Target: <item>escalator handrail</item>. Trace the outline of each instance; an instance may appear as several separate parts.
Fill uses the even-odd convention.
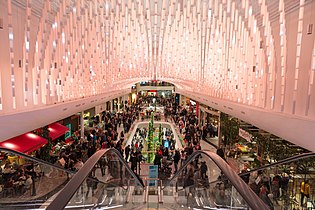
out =
[[[265,210],[270,209],[258,196],[240,177],[222,158],[213,152],[205,150],[201,150],[194,152],[188,159],[185,163],[169,181],[169,184],[178,177],[190,162],[194,160],[198,155],[203,154],[207,156],[215,163],[228,179],[233,186],[235,187],[238,192],[243,198],[247,203],[251,209],[256,210]]]
[[[260,171],[267,169],[271,167],[274,167],[280,165],[291,163],[291,162],[299,160],[308,158],[315,157],[315,153],[313,152],[309,152],[307,153],[303,153],[298,155],[283,159],[273,163],[266,165],[241,173],[239,173],[239,177],[240,176],[248,175],[253,172]],[[218,181],[213,181],[208,184],[211,184],[215,183]]]
[[[273,167],[280,165],[286,164],[303,159],[314,157],[315,157],[315,153],[313,152],[307,152],[309,153],[304,153],[294,156],[280,160],[276,162],[253,169],[245,172],[239,173],[239,177],[240,176],[248,175],[253,172],[260,171]],[[217,182],[218,181],[214,181],[209,183],[210,184]]]
[[[98,162],[101,157],[107,153],[114,152],[117,156],[121,162],[126,168],[130,174],[134,177],[135,181],[143,187],[144,187],[143,183],[135,174],[129,167],[128,165],[117,150],[113,148],[108,148],[110,149],[104,149],[100,150],[95,153],[87,160],[83,166],[73,177],[60,192],[50,204],[47,208],[47,210],[59,210],[64,209],[75,193],[84,181],[87,178],[94,167]]]
[[[303,153],[298,155],[283,159],[273,163],[259,167],[259,168],[254,169],[241,173],[239,173],[239,176],[241,176],[249,174],[253,172],[259,171],[272,167],[289,163],[299,160],[312,157],[315,157],[315,153],[313,152],[309,152],[307,153]]]

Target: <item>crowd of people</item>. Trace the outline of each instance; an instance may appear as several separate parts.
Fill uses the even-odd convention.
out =
[[[34,164],[27,164],[23,165],[11,164],[8,160],[4,165],[3,170],[1,166],[0,169],[0,193],[1,191],[3,197],[10,196],[17,196],[22,195],[28,191],[30,192],[29,195],[34,195],[36,194],[34,188],[33,184],[34,184],[36,178],[40,176],[40,175],[36,170]]]
[[[93,122],[90,127],[85,130],[84,136],[80,136],[80,131],[74,132],[73,138],[74,142],[60,151],[58,156],[51,155],[51,162],[69,170],[77,171],[83,166],[85,161],[89,158],[97,151],[101,149],[112,148],[116,148],[124,158],[130,164],[132,171],[139,175],[141,174],[141,163],[146,161],[142,153],[148,132],[148,128],[137,128],[130,145],[124,147],[126,139],[126,134],[131,131],[133,123],[140,118],[143,111],[141,107],[154,104],[163,107],[163,120],[173,122],[176,126],[183,139],[184,144],[182,150],[175,149],[174,135],[171,131],[166,129],[164,137],[171,144],[167,147],[160,145],[155,152],[154,164],[158,166],[161,179],[167,179],[173,174],[177,173],[179,168],[183,166],[189,157],[196,151],[201,150],[201,140],[205,140],[208,136],[212,137],[217,135],[217,127],[208,122],[202,125],[198,123],[198,118],[191,107],[181,106],[175,103],[174,99],[158,98],[149,96],[140,98],[137,104],[126,104],[120,113],[103,112],[99,117],[95,117]],[[277,203],[280,196],[286,194],[289,182],[289,178],[287,174],[281,174],[271,177],[262,172],[245,175],[241,177],[252,189],[263,200],[269,205],[273,207],[273,203]],[[19,193],[25,189],[29,189],[35,179],[41,173],[35,173],[35,169],[29,166],[14,168],[13,164],[5,163],[1,171],[2,177],[0,185],[3,188],[10,188],[16,185]],[[201,156],[197,156],[194,160],[190,162],[180,176],[182,180],[183,186],[187,191],[187,195],[193,196],[195,192],[194,190],[196,186],[209,186],[210,171],[206,162]],[[226,184],[220,175],[218,182],[213,191],[217,203],[224,205],[224,200]],[[105,176],[105,167],[112,167],[118,169],[112,172],[114,178],[116,172],[120,172],[122,178],[121,167],[109,164],[109,160],[105,158],[100,160],[90,176],[95,179],[95,170],[100,169],[102,176]],[[305,201],[305,197],[309,197],[309,183],[305,180],[303,189],[301,186],[301,206]],[[223,149],[218,147],[217,154],[225,159]],[[95,183],[87,181],[88,188],[95,189]],[[150,114],[147,110],[144,117],[149,118]]]

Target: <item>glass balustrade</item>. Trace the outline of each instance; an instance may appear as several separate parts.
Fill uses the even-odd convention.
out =
[[[163,189],[163,201],[164,205],[172,209],[183,208],[210,209],[249,209],[248,205],[232,184],[228,181],[223,173],[217,165],[205,154],[200,154],[191,159],[188,164],[177,173]]]
[[[315,209],[315,198],[314,194],[315,178],[315,153],[307,153],[288,158],[247,172],[241,173],[240,176],[265,202],[274,207],[274,209],[286,209],[290,210],[297,209]],[[305,191],[303,194],[300,192]]]
[[[71,181],[70,185],[65,187],[62,193],[64,193],[57,196],[62,200],[63,195],[67,196],[68,191],[71,195],[70,199],[64,209],[72,208],[91,209],[100,208],[104,209],[123,208],[134,206],[139,204],[143,204],[144,193],[142,182],[138,180],[138,178],[131,170],[126,162],[122,158],[118,151],[110,148],[109,150],[100,156],[95,158],[92,156],[85,164],[79,172],[75,175]],[[58,207],[50,206],[49,208],[53,209]]]
[[[73,176],[74,172],[68,171],[62,168],[60,164],[53,165],[27,155],[10,150],[0,148],[1,159],[0,162],[0,209],[19,208],[21,207],[26,208],[37,208],[44,207],[50,203],[56,193],[62,189]]]

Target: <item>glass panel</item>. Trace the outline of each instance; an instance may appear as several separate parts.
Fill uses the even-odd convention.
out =
[[[314,191],[315,177],[315,157],[301,157],[305,155],[300,155],[280,161],[273,166],[267,165],[262,168],[253,170],[253,171],[240,174],[243,180],[260,196],[262,200],[270,206],[274,206],[275,208],[280,207],[284,209],[298,209],[306,207],[309,209],[315,208],[315,201]],[[311,156],[315,156],[314,152]],[[305,191],[303,194],[300,192]]]
[[[41,161],[26,155],[13,152],[4,149],[0,149],[0,208],[17,208],[21,207],[34,208],[44,207],[48,205],[58,191],[62,189],[72,176],[72,172],[68,171],[56,166]]]
[[[207,156],[202,153],[195,158],[194,157],[183,170],[180,170],[178,176],[169,183],[171,184],[163,189],[163,200],[166,207],[177,209],[178,208],[214,209],[218,208],[229,209],[233,208],[242,209],[249,209],[246,203],[236,190],[225,177],[221,172],[217,165]]]
[[[125,166],[120,160],[115,152],[108,152],[103,155],[95,166],[90,174],[81,185],[76,192],[67,205],[66,208],[116,208],[125,206],[127,203],[132,202],[130,203],[136,202],[134,198],[137,197],[136,201],[143,203],[143,190],[141,190],[142,186],[135,182],[134,178],[129,172]]]

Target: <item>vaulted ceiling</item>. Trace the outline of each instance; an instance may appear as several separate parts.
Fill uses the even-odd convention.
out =
[[[58,120],[66,115],[61,113],[19,125],[16,130],[5,123],[11,117],[49,108],[62,107],[67,103],[73,103],[95,97],[110,99],[109,95],[126,93],[132,84],[144,80],[164,80],[175,84],[178,92],[198,98],[205,103],[247,120],[304,147],[314,144],[311,138],[301,138],[293,134],[283,135],[290,127],[298,123],[299,135],[315,129],[306,130],[302,124],[314,127],[315,111],[314,75],[315,69],[314,24],[315,20],[315,0],[134,0],[7,0],[0,2],[0,30],[1,42],[0,60],[1,64],[0,83],[0,120],[8,129],[1,131],[2,140],[32,129],[36,126]],[[264,120],[237,114],[235,110],[254,110],[258,113],[266,113],[283,120],[270,125]],[[231,109],[224,110],[229,103]],[[78,110],[70,109],[73,113]]]

